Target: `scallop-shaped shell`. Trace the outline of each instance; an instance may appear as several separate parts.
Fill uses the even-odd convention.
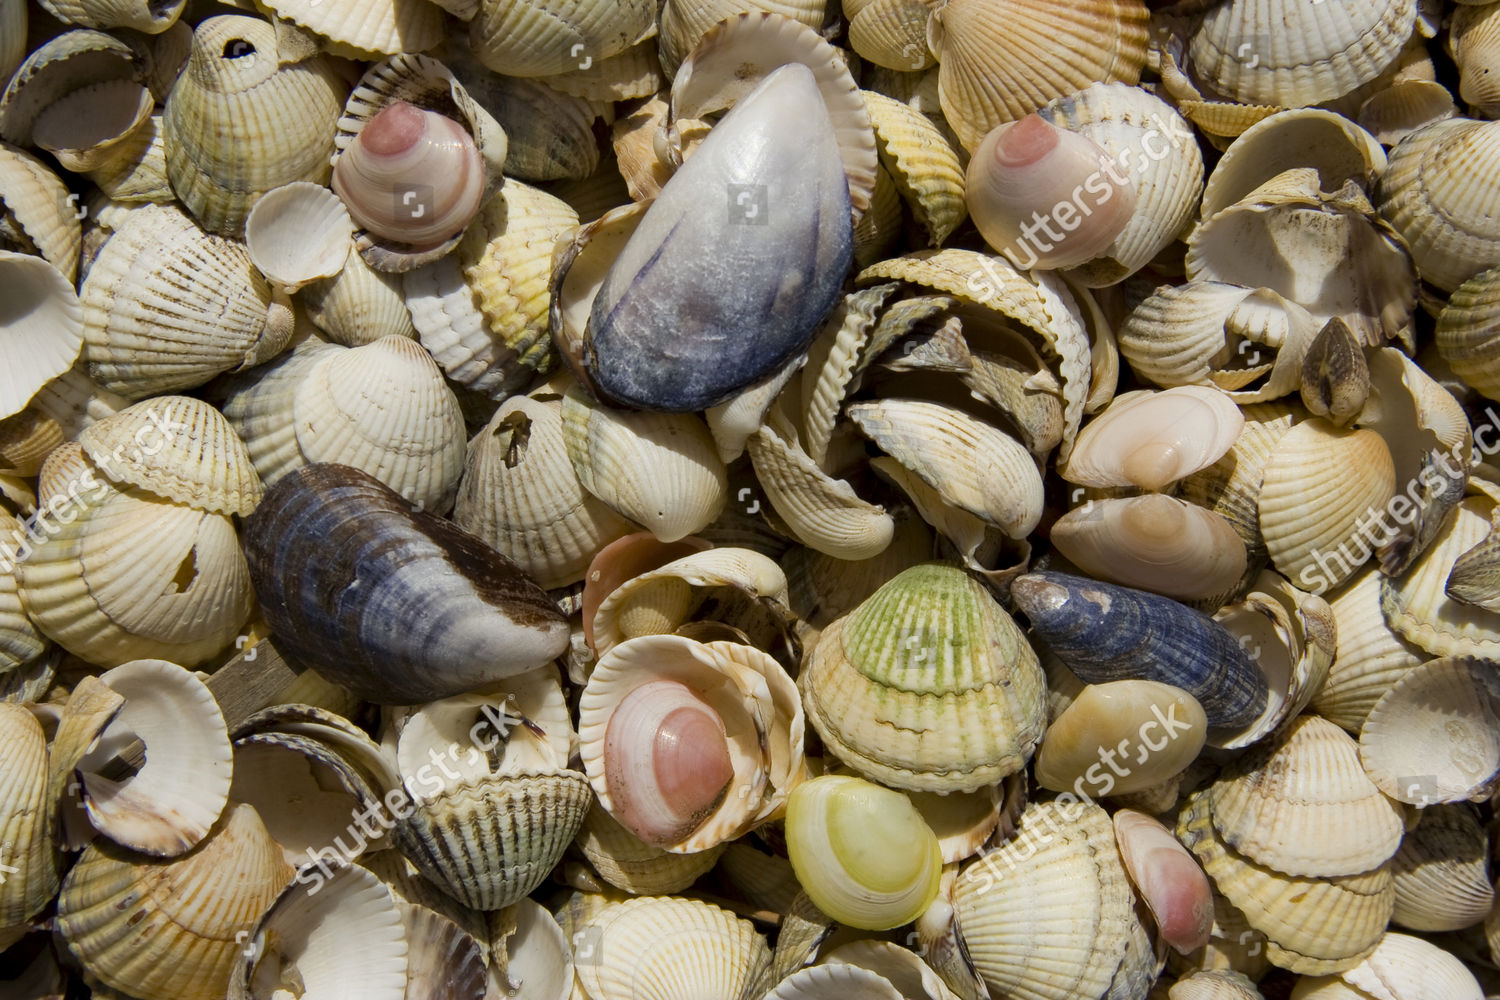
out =
[[[1373,708],[1360,734],[1360,757],[1371,778],[1382,791],[1396,800],[1419,805],[1482,798],[1492,790],[1500,773],[1500,692],[1481,661],[1444,659],[1418,666],[1394,685]]]
[[[28,526],[5,510],[0,509],[0,678],[20,666],[34,660],[45,650],[47,642],[26,614],[20,601],[16,570],[22,544],[26,544]],[[0,918],[0,927],[7,924]]]
[[[284,67],[278,62],[276,35],[269,21],[236,15],[208,18],[196,28],[191,56],[166,103],[163,124],[168,176],[178,197],[205,230],[228,236],[241,236],[247,215],[258,198],[271,189],[294,181],[327,182],[335,126],[347,87],[328,56],[320,55]]]
[[[171,206],[147,206],[132,212],[107,243],[90,268],[81,288],[86,340],[83,355],[92,377],[107,389],[135,398],[198,386],[222,372],[237,370],[280,352],[293,332],[290,312],[272,302],[271,291],[241,244],[202,232],[185,213]]]
[[[276,0],[266,5],[282,22],[289,22],[349,49],[357,50],[361,55],[379,53],[418,52],[431,48],[443,39],[443,15],[423,0],[375,0],[355,4],[323,3],[316,0]]]
[[[0,100],[0,134],[8,141],[24,146],[38,145],[37,127],[56,136],[67,133],[86,113],[89,103],[108,105],[108,99],[90,101],[83,93],[92,87],[134,89],[137,95],[145,91],[141,83],[146,71],[141,51],[110,35],[93,29],[64,30],[36,47],[5,84]],[[102,115],[101,129],[138,124],[133,99],[124,122],[112,121],[113,115]],[[72,162],[62,164],[69,169],[80,169]]]
[[[587,400],[575,387],[564,398],[562,410],[564,440],[578,480],[586,490],[630,520],[643,525],[662,541],[677,541],[705,527],[719,515],[728,499],[727,473],[703,420],[691,414],[662,414],[618,410]]]
[[[182,668],[162,660],[141,660],[123,664],[104,674],[100,679],[126,701],[99,736],[106,747],[120,746],[133,736],[146,744],[147,761],[134,776],[122,784],[98,773],[110,753],[101,750],[83,758],[77,765],[90,820],[99,831],[117,843],[150,856],[175,857],[195,847],[205,838],[225,807],[231,779],[232,753],[222,712],[204,682]]]
[[[771,949],[752,923],[707,902],[677,897],[645,897],[604,905],[586,919],[572,924],[572,940],[584,944],[574,953],[578,981],[592,1000],[683,1000],[690,997],[733,997],[757,995],[771,968]]]
[[[305,463],[297,440],[294,405],[297,389],[315,367],[327,357],[341,353],[344,349],[310,336],[291,350],[224,383],[224,399],[221,410],[244,442],[257,473],[265,484],[271,484]]]
[[[585,818],[575,842],[594,870],[609,884],[635,895],[659,895],[682,892],[713,868],[729,845],[721,845],[693,854],[675,854],[647,844],[623,826],[596,802]]]
[[[83,312],[70,281],[57,268],[42,258],[0,250],[0,273],[8,290],[5,312],[0,317],[0,342],[11,360],[0,384],[0,413],[7,417],[22,410],[42,386],[71,368],[83,344]]]
[[[219,1000],[226,995],[232,967],[244,947],[244,936],[294,874],[252,806],[234,803],[202,843],[187,855],[163,861],[143,859],[96,843],[87,848],[64,882],[58,908],[58,927],[70,950],[93,977],[126,994],[148,1000]]]
[[[1374,996],[1408,1000],[1482,1000],[1485,992],[1472,971],[1455,955],[1422,938],[1389,931],[1382,937],[1375,951],[1359,964],[1337,976],[1303,977],[1291,993],[1292,1000],[1346,1000]]]
[[[1369,712],[1384,693],[1410,670],[1425,661],[1427,655],[1392,631],[1381,611],[1382,576],[1372,567],[1357,575],[1350,584],[1328,602],[1336,622],[1337,652],[1325,681],[1311,703],[1318,714],[1333,721],[1353,733],[1359,732]]]
[[[1277,443],[1274,455],[1266,467],[1258,504],[1261,533],[1276,568],[1298,585],[1320,593],[1350,577],[1370,556],[1376,546],[1369,522],[1380,514],[1395,491],[1395,472],[1390,451],[1383,438],[1372,430],[1344,430],[1319,417],[1299,423]]]
[[[267,279],[290,291],[322,278],[332,278],[342,270],[353,246],[353,225],[347,210],[337,196],[320,185],[307,182],[295,182],[269,191],[257,200],[247,216],[245,242],[253,262]]]
[[[437,351],[451,378],[494,399],[503,399],[552,367],[554,359],[548,327],[554,244],[579,222],[576,213],[561,199],[516,181],[508,180],[470,226],[456,253],[470,300],[478,306],[486,325],[481,336],[461,336],[455,348]],[[424,325],[423,338],[437,348],[448,339],[430,337]],[[409,299],[417,287],[408,278],[407,289]]]
[[[1389,920],[1394,907],[1394,884],[1388,864],[1358,875],[1316,879],[1293,877],[1256,864],[1225,845],[1214,827],[1206,791],[1192,794],[1179,816],[1176,831],[1178,838],[1194,853],[1219,890],[1243,914],[1252,928],[1267,935],[1267,954],[1273,965],[1305,974],[1323,974],[1351,968],[1373,952]]]
[[[345,866],[331,873],[325,868],[307,867],[246,925],[247,933],[235,941],[236,960],[229,976],[227,1000],[278,1000],[278,995],[294,989],[310,996],[352,994],[370,1000],[401,1000],[406,994],[411,945],[407,940],[402,911],[389,886],[360,866]]]
[[[350,253],[337,276],[312,282],[302,290],[299,299],[307,312],[307,316],[332,342],[349,347],[359,347],[387,336],[397,336],[414,339],[419,336],[406,302],[400,276],[373,270],[358,253]]]
[[[70,199],[68,189],[52,171],[33,155],[4,143],[0,143],[0,218],[5,221],[5,235],[0,238],[0,249],[40,255],[55,266],[71,282],[76,275],[81,243],[81,230],[75,199]]]
[[[1419,560],[1398,579],[1381,577],[1381,608],[1391,629],[1399,636],[1434,656],[1475,656],[1489,658],[1500,652],[1500,614],[1450,599],[1444,591],[1456,561],[1489,535],[1493,502],[1483,497],[1465,498]]]
[[[1491,118],[1500,107],[1500,93],[1493,78],[1497,58],[1500,54],[1500,22],[1492,5],[1465,5],[1455,10],[1449,33],[1449,47],[1460,72],[1459,91],[1464,101],[1473,106],[1479,114]]]
[[[492,71],[509,76],[532,77],[563,73],[620,53],[650,34],[657,7],[648,0],[625,0],[609,4],[582,4],[569,0],[480,0],[477,13],[470,21],[469,41],[477,57]]]
[[[338,122],[331,184],[362,229],[356,245],[369,264],[383,271],[405,271],[450,252],[478,208],[498,190],[508,146],[505,132],[444,65],[424,55],[401,53],[371,67],[356,85]]]
[[[1177,980],[1168,990],[1165,1000],[1263,1000],[1263,996],[1249,978],[1237,972],[1216,970],[1194,972]]]
[[[1200,209],[1201,217],[1208,218],[1252,193],[1258,187],[1290,168],[1312,166],[1318,171],[1320,190],[1337,191],[1349,179],[1368,191],[1386,167],[1387,157],[1377,138],[1343,116],[1322,108],[1284,110],[1258,122],[1235,139],[1207,180]]]
[[[1299,107],[1333,100],[1376,78],[1394,60],[1413,33],[1416,17],[1416,0],[1378,0],[1369,4],[1324,6],[1299,3],[1294,0],[1233,0],[1209,11],[1190,39],[1188,54],[1196,74],[1230,99],[1243,103]]]
[[[1379,185],[1379,210],[1404,237],[1422,280],[1450,292],[1472,276],[1500,262],[1500,232],[1483,207],[1495,204],[1500,175],[1493,164],[1500,160],[1500,124],[1462,119],[1443,120],[1411,134],[1391,150],[1388,167]]]
[[[827,0],[667,0],[661,8],[659,45],[662,67],[669,74],[675,76],[681,63],[697,48],[706,34],[726,19],[748,12],[766,12],[788,18],[814,29],[820,29],[825,21]]]
[[[39,0],[48,13],[67,23],[102,29],[117,28],[130,28],[152,36],[166,31],[176,23],[185,6],[185,0],[169,0],[165,3],[152,3],[147,0]]]
[[[1188,238],[1187,272],[1190,279],[1224,280],[1271,289],[1308,309],[1320,327],[1334,316],[1342,319],[1365,345],[1377,345],[1393,337],[1407,337],[1416,295],[1412,257],[1392,226],[1376,213],[1363,192],[1351,180],[1330,194],[1322,190],[1316,169],[1299,166],[1277,175],[1237,202],[1204,219]]]
[[[885,930],[912,921],[937,897],[942,861],[938,840],[911,802],[899,793],[856,777],[825,775],[804,783],[793,792],[787,807],[786,836],[791,866],[811,900],[820,910],[847,925],[868,930]]]
[[[1155,680],[1184,689],[1200,702],[1212,727],[1250,724],[1265,710],[1269,696],[1266,679],[1232,634],[1217,622],[1170,599],[1145,592],[1050,571],[1028,573],[1012,583],[1012,597],[1027,616],[1037,637],[1087,684],[1134,678]]]
[[[569,178],[581,181],[595,172],[600,160],[599,142],[594,130],[598,107],[595,102],[554,89],[556,78],[532,79],[491,76],[488,80],[470,84],[505,132],[507,139],[507,153],[504,163],[505,176],[533,183]]]
[[[664,187],[620,253],[593,302],[583,346],[583,364],[600,391],[620,403],[657,409],[689,412],[717,404],[776,371],[807,347],[826,313],[836,304],[852,254],[851,211],[844,164],[811,70],[797,62],[775,70],[733,108]]]
[[[1181,599],[1204,598],[1230,591],[1246,571],[1246,547],[1227,520],[1215,513],[1158,493],[1140,497],[1094,501],[1057,519],[1048,537],[1068,560],[1091,576]]]
[[[1168,103],[1140,88],[1120,83],[1099,83],[1070,96],[1059,97],[1037,111],[1041,117],[1090,139],[1114,160],[1118,174],[1105,167],[1102,174],[1115,184],[1121,176],[1135,189],[1135,210],[1122,230],[1097,259],[1068,272],[1089,288],[1111,285],[1142,268],[1184,231],[1192,219],[1202,188],[1204,172],[1202,157],[1190,125]],[[1049,203],[1052,221],[1064,226],[1063,210],[1056,206],[1074,198],[1071,188],[1066,197]],[[1082,181],[1096,209],[1101,176],[1090,176]]]
[[[973,790],[1019,770],[1039,739],[1045,722],[1044,679],[1037,659],[1012,619],[980,585],[954,566],[929,562],[894,576],[850,614],[826,627],[798,679],[810,720],[830,750],[865,776],[897,787],[937,791]]]
[[[928,118],[909,106],[871,90],[863,90],[861,94],[873,125],[882,164],[890,174],[907,205],[927,232],[930,245],[939,246],[963,220],[966,210],[963,201],[963,173],[957,153],[943,134]],[[917,3],[925,18],[925,4]]]
[[[1459,116],[1459,110],[1448,88],[1434,80],[1409,79],[1399,81],[1371,96],[1359,109],[1358,122],[1385,146],[1394,146],[1416,131],[1434,123]]]
[[[1038,784],[1050,790],[1100,798],[1143,790],[1179,774],[1199,755],[1207,732],[1207,722],[1202,708],[1191,695],[1179,688],[1149,680],[1126,680],[1086,685],[1048,727],[1037,754],[1035,772]],[[1125,774],[1119,776],[1101,767],[1100,747],[1114,747],[1127,763]],[[1147,736],[1154,729],[1159,735]]]
[[[875,972],[857,966],[840,964],[812,966],[800,969],[779,982],[774,989],[765,995],[764,1000],[822,1000],[828,998],[853,995],[872,1000],[902,1000],[903,996],[889,980]]]
[[[1492,909],[1495,895],[1487,869],[1488,839],[1471,806],[1464,804],[1429,805],[1421,810],[1416,826],[1406,835],[1392,863],[1397,898],[1392,923],[1410,929],[1427,932],[1457,930],[1479,924]]]
[[[453,520],[504,554],[547,590],[581,581],[595,553],[607,543],[634,530],[629,522],[583,489],[568,458],[559,399],[541,400],[518,396],[502,404],[488,425],[470,440]]]
[[[1494,332],[1500,324],[1500,269],[1492,269],[1474,275],[1453,291],[1439,316],[1436,334],[1437,349],[1454,373],[1467,385],[1491,399],[1500,398],[1500,341]]]
[[[1312,715],[1296,719],[1281,739],[1241,757],[1208,791],[1215,826],[1224,842],[1249,859],[1277,871],[1304,876],[1334,876],[1356,874],[1378,867],[1394,854],[1405,831],[1400,807],[1382,794],[1361,768],[1356,741],[1334,724]]]
[[[249,515],[264,493],[244,445],[222,414],[204,401],[184,396],[166,396],[139,403],[86,427],[77,439],[90,460],[115,483],[131,485],[196,509],[225,514]]]
[[[462,472],[466,438],[462,411],[434,361],[420,345],[408,338],[391,336],[365,346],[331,354],[311,369],[295,390],[293,420],[299,450],[307,463],[330,462],[359,468],[383,482],[411,502],[442,513],[450,507]]]
[[[1144,5],[1126,0],[1092,0],[1084,8],[1051,0],[960,0],[948,3],[928,19],[928,45],[939,61],[939,84],[943,112],[967,150],[973,151],[986,133],[999,124],[1019,119],[1048,102],[1102,81],[1137,82],[1147,58],[1147,12]]]
[[[580,701],[579,737],[585,769],[601,804],[623,825],[648,843],[675,853],[695,853],[733,839],[782,812],[788,793],[806,776],[802,756],[804,717],[794,683],[769,655],[752,647],[726,642],[701,643],[681,636],[657,635],[627,640],[599,658]]]
[[[0,885],[0,929],[20,926],[45,907],[56,894],[59,884],[59,868],[51,839],[54,812],[47,799],[47,739],[39,722],[28,710],[16,704],[0,703],[0,747],[4,747],[4,766],[0,770],[0,834],[6,845],[7,882]]]
[[[1042,481],[1030,454],[1015,438],[957,409],[916,399],[886,399],[849,406],[846,412],[859,428],[885,451],[939,492],[947,502],[971,513],[1013,538],[1025,538],[1041,519]]]
[[[1039,1000],[1059,1000],[1072,996],[1104,996],[1126,953],[1127,942],[1136,924],[1133,893],[1115,845],[1114,830],[1107,812],[1090,801],[1034,803],[1022,814],[1014,837],[961,871],[952,889],[952,915],[969,962],[993,995],[1011,995]],[[961,988],[951,975],[944,976],[951,988]]]
[[[732,609],[726,606],[734,598],[718,596],[727,592],[736,592],[751,603],[788,604],[787,580],[778,564],[768,557],[748,549],[726,546],[689,554],[635,575],[611,589],[599,604],[593,618],[592,643],[600,655],[622,641],[642,635],[667,633],[681,626],[701,602],[709,601],[717,620],[730,622]]]
[[[246,524],[246,550],[262,609],[285,653],[373,701],[414,703],[457,694],[536,667],[563,653],[569,636],[565,620],[543,591],[506,559],[451,524],[411,506],[369,474],[344,466],[314,465],[295,471],[274,486]],[[427,608],[420,616],[392,618],[389,607]],[[358,600],[338,600],[352,586]]]
[[[1215,462],[1233,445],[1245,423],[1234,402],[1225,393],[1209,387],[1185,386],[1155,392],[1143,391],[1119,395],[1080,432],[1076,444],[1058,471],[1068,482],[1095,487],[1135,486],[1156,491]]]
[[[90,663],[114,666],[134,659],[159,658],[190,666],[204,661],[227,646],[251,612],[254,596],[232,518],[164,500],[133,488],[116,491],[89,465],[73,481],[72,523],[64,522],[22,561],[19,579],[23,605],[42,632]]]

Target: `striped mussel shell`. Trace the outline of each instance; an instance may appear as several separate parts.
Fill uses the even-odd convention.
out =
[[[1266,678],[1235,637],[1223,625],[1167,597],[1053,571],[1038,571],[1018,577],[1012,585],[1012,596],[1030,622],[1036,637],[1087,683],[1133,678],[1157,680],[1184,689],[1200,702],[1211,726],[1241,726],[1252,722],[1265,710],[1269,696]]]
[[[388,703],[415,703],[460,694],[538,667],[566,651],[569,633],[564,617],[543,591],[510,561],[449,522],[417,509],[367,473],[345,466],[321,464],[300,468],[275,484],[245,524],[246,554],[263,613],[286,654],[368,699]]]

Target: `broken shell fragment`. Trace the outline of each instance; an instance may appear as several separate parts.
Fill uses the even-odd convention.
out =
[[[367,473],[345,466],[320,464],[300,468],[276,484],[246,523],[246,553],[262,608],[284,652],[370,700],[388,703],[416,703],[463,693],[543,664],[566,651],[570,637],[565,618],[542,590],[506,558],[448,522],[416,509]]]

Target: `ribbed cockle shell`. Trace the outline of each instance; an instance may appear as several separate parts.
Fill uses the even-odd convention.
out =
[[[1135,189],[1129,177],[1121,173],[1109,154],[1084,135],[1057,127],[1035,113],[1015,122],[998,126],[985,137],[971,160],[966,174],[965,193],[970,214],[987,242],[1021,268],[1057,269],[1079,266],[1106,250],[1129,222],[1135,207]]]
[[[417,247],[434,245],[464,230],[481,204],[486,178],[484,162],[470,134],[456,120],[402,101],[391,102],[364,126],[351,146],[336,160],[331,186],[344,201],[353,219],[364,229],[383,238]]]
[[[718,806],[735,775],[721,720],[691,689],[678,681],[662,680],[642,685],[625,697],[612,715],[606,730],[605,758],[617,819],[649,844],[666,845],[685,839]]]

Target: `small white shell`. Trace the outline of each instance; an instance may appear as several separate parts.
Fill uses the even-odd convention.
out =
[[[340,199],[321,185],[300,181],[271,190],[257,200],[246,220],[245,241],[252,261],[268,279],[290,292],[317,279],[333,277],[343,268],[353,246],[353,222]]]

